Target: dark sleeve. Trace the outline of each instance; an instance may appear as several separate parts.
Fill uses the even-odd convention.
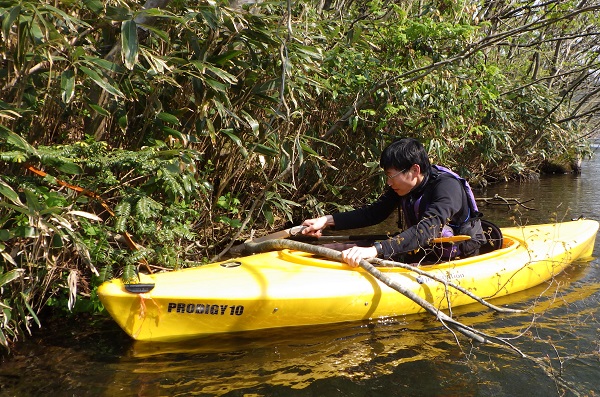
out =
[[[374,225],[382,222],[387,219],[392,212],[396,209],[401,199],[390,187],[375,202],[366,206],[350,211],[333,214],[334,221],[336,230],[341,230],[359,228]]]
[[[464,201],[463,194],[463,190],[460,182],[453,178],[440,178],[434,182],[431,192],[431,201],[417,225],[408,228],[398,235],[381,243],[384,258],[388,258],[395,254],[407,252],[415,250],[421,247],[427,247],[431,239],[437,237],[441,236],[441,229],[452,220],[462,215]]]

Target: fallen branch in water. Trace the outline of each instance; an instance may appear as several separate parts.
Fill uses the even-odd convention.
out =
[[[517,205],[522,207],[528,210],[535,210],[535,208],[529,207],[523,204],[534,200],[532,199],[522,201],[516,198],[505,198],[500,196],[497,194],[490,198],[476,198],[476,201],[480,202],[484,202],[485,204],[496,205],[503,205],[507,206],[509,210],[512,205]]]
[[[401,284],[379,270],[370,263],[365,260],[360,260],[360,267],[384,284],[402,294],[416,303],[428,312],[433,315],[448,329],[453,329],[474,340],[483,343],[499,343],[509,347],[523,357],[526,357],[522,352],[506,340],[502,338],[492,336],[465,325],[447,315],[429,302],[407,289]],[[245,253],[254,253],[285,249],[291,249],[310,253],[322,256],[329,259],[342,262],[341,252],[321,246],[316,246],[296,241],[280,239],[276,239],[257,243],[245,243]],[[428,277],[435,279],[436,276],[423,271],[419,271]]]

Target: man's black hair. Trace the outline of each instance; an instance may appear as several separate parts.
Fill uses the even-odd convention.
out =
[[[424,147],[418,140],[411,138],[403,138],[392,143],[382,151],[380,162],[380,166],[385,170],[393,167],[399,171],[407,171],[414,164],[419,164],[422,175],[429,175],[431,168],[431,163]]]

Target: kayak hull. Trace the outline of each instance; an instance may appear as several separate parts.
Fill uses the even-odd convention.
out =
[[[334,323],[400,316],[424,312],[422,307],[379,281],[361,268],[350,268],[344,264],[318,258],[303,252],[281,250],[248,256],[179,271],[140,276],[140,283],[154,285],[150,292],[130,293],[120,279],[114,279],[101,285],[98,294],[107,311],[125,332],[136,340],[163,341],[176,341],[214,334]],[[580,220],[571,222],[520,227],[502,228],[505,241],[503,248],[483,255],[420,268],[458,284],[481,298],[490,299],[521,291],[543,283],[564,270],[571,262],[591,258],[599,225],[594,220]],[[434,280],[400,268],[379,268],[384,274],[440,309],[474,303],[473,299]]]

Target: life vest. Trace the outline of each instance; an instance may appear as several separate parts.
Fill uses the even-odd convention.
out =
[[[432,165],[432,169],[442,174],[448,175],[460,182],[467,196],[468,206],[466,217],[457,223],[450,223],[442,230],[442,236],[447,237],[457,234],[460,234],[459,229],[471,219],[476,218],[481,218],[482,214],[479,212],[474,194],[467,180],[451,170],[445,167],[438,165]],[[405,221],[409,227],[419,222],[420,218],[420,214],[426,211],[430,203],[423,200],[425,195],[424,192],[414,201],[407,199],[402,200],[402,205]],[[430,173],[430,178],[433,176]]]

